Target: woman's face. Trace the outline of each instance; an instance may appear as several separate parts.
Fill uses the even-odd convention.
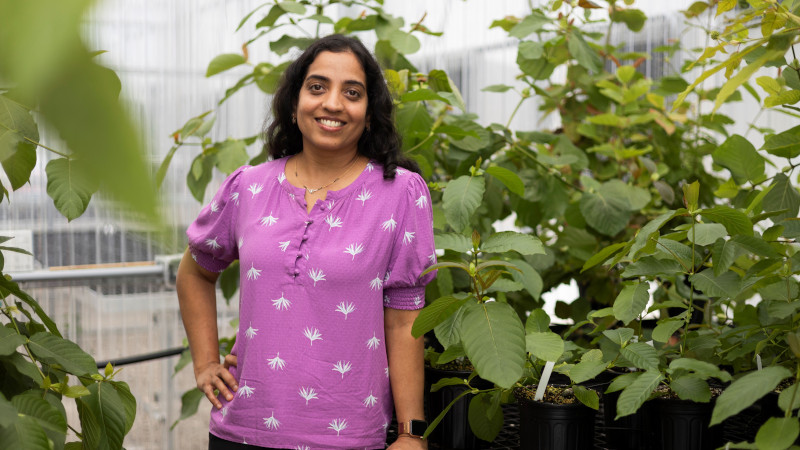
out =
[[[299,94],[296,110],[297,124],[303,136],[303,150],[321,152],[357,152],[357,143],[365,128],[367,121],[366,113],[368,104],[366,78],[364,71],[355,55],[350,52],[337,53],[326,51],[320,53],[309,67]]]

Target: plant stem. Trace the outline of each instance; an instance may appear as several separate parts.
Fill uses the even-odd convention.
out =
[[[33,144],[41,147],[45,149],[61,156],[69,159],[71,156],[67,154],[54,149],[42,144],[27,137],[24,137],[25,140]]]
[[[509,118],[505,128],[509,128],[512,121],[522,104],[528,97],[522,96],[520,100],[517,104],[510,117]]]

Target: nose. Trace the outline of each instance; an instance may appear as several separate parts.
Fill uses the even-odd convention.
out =
[[[343,103],[340,95],[335,92],[330,92],[325,98],[323,103],[323,107],[327,110],[332,111],[341,111],[343,108]]]

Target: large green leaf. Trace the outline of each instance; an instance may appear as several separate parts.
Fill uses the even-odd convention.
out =
[[[127,383],[120,381],[112,381],[111,384],[119,396],[122,403],[126,419],[124,434],[127,434],[131,429],[135,420],[137,407],[137,403],[135,398],[131,392]]]
[[[596,73],[600,72],[602,69],[602,60],[599,55],[598,52],[591,48],[585,40],[580,32],[575,28],[571,28],[567,36],[567,47],[572,57],[576,59],[580,65],[587,69]]]
[[[541,241],[536,237],[529,234],[525,234],[511,231],[503,231],[490,236],[482,243],[481,248],[482,252],[501,253],[513,250],[525,255],[544,254],[545,250]]]
[[[523,39],[531,34],[542,31],[546,25],[552,21],[546,16],[538,11],[534,11],[510,29],[509,34],[511,36],[519,39]]]
[[[800,407],[800,384],[796,383],[791,386],[787,388],[782,390],[779,396],[778,401],[778,406],[785,412],[791,408],[792,412]]]
[[[638,231],[633,244],[629,252],[629,256],[633,257],[648,244],[648,240],[666,223],[680,213],[677,211],[667,211],[649,222]]]
[[[4,170],[11,184],[13,190],[16,190],[28,183],[32,171],[37,163],[36,150],[37,146],[28,142],[20,142],[16,144],[16,149],[7,157],[1,161]],[[0,153],[2,153],[3,149],[0,149]],[[4,145],[0,142],[0,146]]]
[[[625,345],[634,335],[634,330],[630,328],[623,327],[610,330],[603,331],[603,335],[619,346]]]
[[[740,185],[748,181],[753,182],[759,182],[764,176],[765,160],[758,153],[752,144],[746,139],[739,135],[734,135],[729,138],[712,153],[714,163],[729,169],[736,183]]]
[[[55,448],[59,449],[63,447],[66,439],[67,425],[66,418],[58,408],[56,408],[34,391],[28,391],[26,393],[13,397],[11,401],[18,413],[33,418],[45,432],[49,439],[53,441]]]
[[[216,144],[214,147],[216,151],[216,165],[220,171],[227,175],[230,174],[240,167],[248,163],[249,158],[244,141],[237,139],[227,139],[224,141]]]
[[[569,376],[573,383],[581,383],[585,381],[591,380],[607,369],[608,363],[604,361],[602,352],[598,349],[592,349],[585,353],[582,357],[580,362],[569,369]]]
[[[730,381],[731,375],[727,372],[721,369],[716,365],[708,362],[685,357],[675,359],[671,362],[667,372],[672,374],[681,371],[693,372],[694,376],[704,379],[713,377],[725,382]]]
[[[445,233],[436,233],[434,237],[435,241],[435,245],[437,249],[447,249],[456,251],[462,253],[472,250],[473,246],[470,238],[462,234],[450,232]]]
[[[82,215],[88,206],[91,196],[98,190],[98,185],[87,173],[85,165],[81,162],[64,158],[59,158],[49,161],[46,167],[47,179],[47,193],[53,199],[55,207],[70,221]]]
[[[694,376],[683,376],[673,379],[670,383],[670,388],[682,399],[702,403],[706,403],[710,401],[711,397],[711,392],[707,382]]]
[[[525,329],[526,333],[541,332],[550,332],[549,323],[550,325],[550,317],[543,309],[538,308],[531,311],[525,323]]]
[[[715,425],[745,409],[772,390],[784,379],[791,376],[791,372],[786,368],[779,366],[771,366],[759,371],[752,372],[732,382],[717,399],[712,415],[710,426]]]
[[[637,317],[643,312],[650,297],[648,291],[648,283],[632,283],[634,284],[625,285],[620,293],[615,300],[613,306],[614,316],[625,324],[627,324]]]
[[[88,385],[91,395],[82,397],[76,401],[80,418],[83,425],[84,439],[84,445],[91,449],[105,450],[117,449],[121,448],[126,427],[126,417],[124,405],[118,393],[109,383],[103,382]]]
[[[585,262],[581,270],[581,273],[596,265],[601,263],[605,261],[621,249],[627,245],[624,241],[619,243],[611,244],[595,254]]]
[[[795,441],[800,433],[800,424],[796,417],[771,417],[758,430],[755,440],[758,449],[763,450],[783,450],[789,448]]]
[[[46,332],[40,332],[33,335],[29,340],[28,347],[35,357],[44,362],[52,365],[57,364],[61,366],[66,371],[75,375],[83,375],[97,373],[97,369],[95,360],[75,343]]]
[[[695,288],[698,289],[708,296],[713,297],[734,298],[741,292],[741,279],[735,272],[729,271],[724,272],[719,276],[715,276],[712,269],[706,269],[701,272],[695,274],[689,277]]]
[[[420,50],[421,45],[420,41],[412,34],[399,30],[395,30],[389,33],[388,38],[392,46],[399,52],[406,55],[415,53]]]
[[[517,174],[505,168],[497,166],[491,166],[486,169],[485,172],[497,179],[511,192],[519,196],[523,196],[525,188],[523,182]]]
[[[213,58],[208,65],[205,76],[209,77],[228,70],[239,65],[246,63],[244,56],[240,54],[222,54]]]
[[[780,157],[793,158],[800,156],[800,126],[797,126],[790,129],[771,136],[767,138],[762,148],[769,153]]]
[[[665,320],[659,321],[658,325],[653,329],[652,336],[652,340],[659,342],[668,342],[669,340],[676,331],[681,328],[684,322],[682,320],[672,319]]]
[[[276,40],[270,42],[270,49],[278,55],[283,55],[289,52],[292,48],[296,47],[301,50],[304,50],[315,41],[313,38],[295,37],[287,35],[284,35]]]
[[[651,370],[642,373],[629,385],[622,391],[617,403],[617,414],[615,420],[628,415],[632,414],[637,411],[663,379],[662,374],[655,370]]]
[[[429,305],[423,308],[415,320],[411,330],[413,337],[418,338],[433,329],[454,313],[469,300],[475,298],[470,296],[462,298],[451,296],[444,296],[434,301]]]
[[[564,342],[559,335],[550,331],[542,332],[529,332],[526,336],[526,350],[538,358],[544,361],[558,361],[564,350]]]
[[[181,398],[181,413],[179,418],[171,425],[170,430],[174,429],[177,424],[181,421],[193,416],[193,415],[197,413],[200,402],[205,398],[205,394],[197,388],[193,388],[183,394]]]
[[[712,255],[713,253],[713,265],[714,275],[718,276],[729,269],[734,262],[744,251],[744,249],[736,245],[732,240],[727,241],[723,239],[719,239],[714,245]]]
[[[543,287],[543,281],[541,275],[529,264],[525,261],[520,259],[513,259],[508,261],[515,265],[521,272],[513,270],[511,272],[512,278],[517,282],[522,284],[527,292],[535,299],[539,300]]]
[[[608,192],[601,189],[594,193],[590,192],[584,192],[579,203],[579,208],[584,218],[588,224],[599,232],[608,236],[613,236],[623,230],[630,219],[630,214],[627,200],[613,192]]]
[[[435,334],[440,343],[446,348],[456,345],[461,344],[461,334],[460,336],[461,321],[466,310],[467,309],[463,307],[447,318],[434,329]]]
[[[688,230],[687,239],[697,245],[703,246],[712,244],[718,239],[727,235],[726,229],[723,225],[716,223],[698,223]]]
[[[0,276],[0,293],[8,292],[26,303],[36,314],[49,331],[59,337],[62,337],[56,325],[50,317],[46,314],[37,301],[25,292],[20,289],[18,284],[12,280],[2,276]]]
[[[645,14],[640,10],[631,8],[625,9],[618,7],[612,9],[612,12],[610,16],[612,22],[620,22],[625,23],[630,30],[634,32],[639,32],[643,27],[647,18]]]
[[[38,450],[50,450],[50,445],[48,441],[48,437],[44,430],[34,418],[26,415],[22,415],[8,427],[0,427],[0,438],[3,448],[13,449]]]
[[[485,181],[483,177],[479,176],[471,176],[465,175],[449,182],[446,187],[443,196],[443,206],[446,218],[451,227],[457,231],[462,231],[469,225],[471,217],[475,212],[480,204],[485,190]]]
[[[638,368],[648,370],[653,369],[657,369],[659,364],[659,359],[658,354],[654,347],[642,342],[635,342],[637,343],[632,343],[621,349],[620,354],[632,363]]]
[[[580,402],[589,407],[598,411],[599,407],[599,396],[597,391],[585,387],[581,385],[573,385],[573,391],[575,396]]]
[[[468,412],[468,419],[470,428],[477,437],[488,442],[493,442],[503,427],[504,419],[502,410],[500,407],[500,390],[488,393],[481,393],[476,395],[470,400]]]
[[[646,256],[626,266],[622,274],[623,278],[628,278],[644,276],[668,275],[668,276],[683,272],[682,266],[676,261],[672,259],[660,259],[650,256]]]
[[[525,363],[525,349],[526,343],[523,325],[514,309],[508,303],[490,302],[484,303],[468,303],[464,306],[466,310],[461,321],[460,332],[462,342],[467,355],[481,377],[507,389],[511,387],[521,376]]]
[[[780,173],[774,176],[774,180],[771,186],[774,186],[764,198],[762,204],[765,212],[778,211],[786,208],[787,212],[774,216],[772,219],[775,223],[786,218],[797,218],[800,207],[800,194],[786,175]]]
[[[4,161],[18,151],[18,143],[25,143],[31,144],[39,140],[38,128],[28,109],[15,101],[3,95],[0,95],[0,161]]]
[[[5,356],[10,355],[15,352],[18,347],[27,341],[26,337],[17,333],[17,332],[10,328],[0,326],[0,356]]]

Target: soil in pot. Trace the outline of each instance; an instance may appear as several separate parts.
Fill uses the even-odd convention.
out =
[[[582,450],[594,448],[594,432],[595,410],[588,407],[579,402],[574,396],[569,386],[548,385],[543,401],[533,401],[537,386],[529,386],[516,389],[515,394],[519,404],[520,424],[520,448],[534,450]]]
[[[470,428],[468,418],[469,402],[473,395],[466,395],[456,402],[447,414],[430,435],[428,439],[431,448],[447,449],[476,449],[488,447],[489,443],[476,437]],[[455,361],[444,365],[435,367],[429,366],[425,367],[426,416],[430,422],[439,415],[450,402],[467,389],[464,385],[446,386],[435,392],[430,392],[431,386],[443,378],[457,377],[467,379],[473,371],[470,364],[461,364]],[[474,387],[481,389],[491,388],[493,384],[477,377],[469,383]]]

